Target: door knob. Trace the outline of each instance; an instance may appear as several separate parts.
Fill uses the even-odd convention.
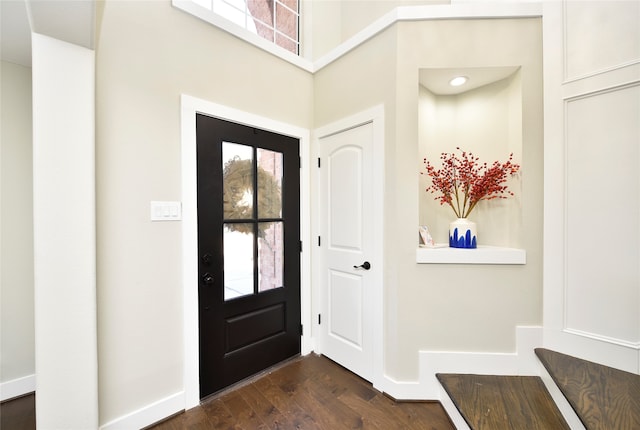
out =
[[[214,281],[214,278],[209,273],[205,273],[202,277],[202,278],[204,285],[213,285]]]
[[[353,266],[355,269],[362,268],[365,270],[369,270],[371,268],[371,264],[367,261],[364,262],[364,263],[359,266]]]

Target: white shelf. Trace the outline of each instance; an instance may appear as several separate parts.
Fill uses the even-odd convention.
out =
[[[479,246],[475,249],[465,249],[445,247],[429,248],[425,248],[421,247],[416,250],[416,262],[423,264],[497,264],[520,265],[526,264],[526,251],[522,249],[487,246]]]

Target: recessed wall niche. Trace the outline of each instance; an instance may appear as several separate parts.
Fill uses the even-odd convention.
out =
[[[521,165],[520,173],[508,181],[509,189],[516,195],[507,199],[496,199],[480,202],[468,218],[477,223],[478,245],[514,248],[522,248],[521,211],[523,161],[522,156],[522,91],[520,66],[506,67],[460,68],[431,68],[419,70],[419,168],[425,175],[420,175],[419,200],[419,225],[426,225],[436,243],[448,244],[448,226],[455,216],[449,205],[440,206],[434,195],[425,191],[430,183],[423,161],[426,156],[435,166],[440,166],[440,155],[444,152],[456,152],[458,147],[479,157],[482,162],[506,161],[512,152],[514,162]],[[456,87],[450,86],[448,81],[457,76],[464,76],[468,78],[466,84]]]

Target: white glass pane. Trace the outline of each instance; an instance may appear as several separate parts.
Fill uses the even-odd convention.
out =
[[[254,236],[252,232],[253,224],[249,223],[242,223],[238,224],[226,224],[224,228],[223,238],[224,250],[224,299],[228,300],[246,295],[253,294],[254,290]]]
[[[213,12],[232,22],[237,25],[250,31],[253,33],[257,33],[255,25],[250,16],[247,16],[248,12],[246,8],[245,0],[213,0]]]

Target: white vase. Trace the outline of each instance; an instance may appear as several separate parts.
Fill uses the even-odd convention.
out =
[[[470,221],[465,218],[457,218],[456,220],[450,223],[449,230],[449,246],[455,248],[465,248],[470,249],[477,248],[477,234],[475,222]]]

